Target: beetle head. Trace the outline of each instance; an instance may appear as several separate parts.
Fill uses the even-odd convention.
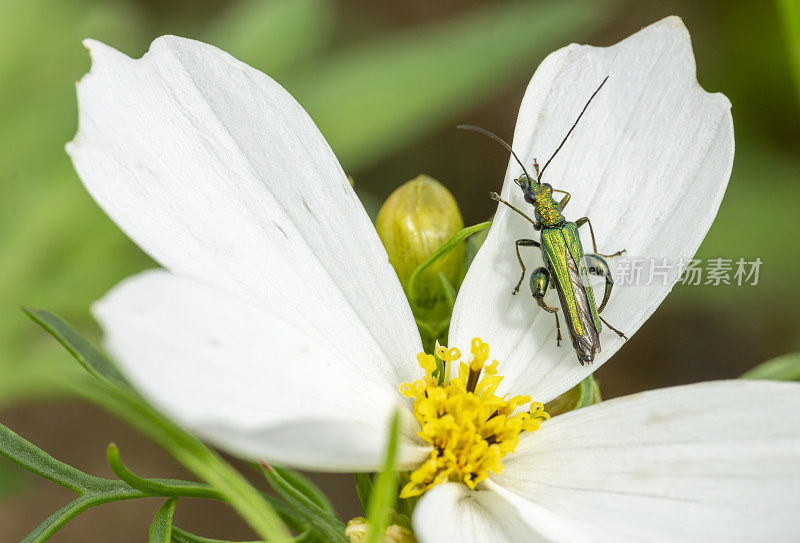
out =
[[[514,180],[516,183],[522,189],[525,201],[533,205],[535,204],[537,199],[552,196],[552,186],[547,183],[542,184],[535,181],[530,178],[525,174]]]

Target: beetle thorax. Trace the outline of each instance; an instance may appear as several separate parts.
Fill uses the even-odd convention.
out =
[[[559,209],[559,204],[550,196],[541,196],[536,199],[534,204],[536,218],[542,222],[543,226],[551,226],[559,223],[565,220]]]

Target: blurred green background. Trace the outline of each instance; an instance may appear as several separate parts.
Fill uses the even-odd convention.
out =
[[[66,397],[60,383],[73,366],[64,352],[18,310],[22,304],[53,310],[91,338],[98,334],[87,307],[120,279],[153,264],[115,228],[85,193],[62,148],[76,130],[75,80],[88,70],[89,60],[79,40],[94,37],[138,58],[157,35],[172,33],[211,42],[272,76],[290,91],[318,123],[372,214],[395,186],[424,172],[440,180],[456,195],[468,225],[487,219],[495,207],[485,194],[499,187],[508,157],[499,148],[453,129],[460,122],[470,122],[510,137],[527,80],[546,53],[571,42],[609,45],[669,14],[681,15],[692,34],[700,82],[707,90],[724,92],[732,100],[737,146],[733,176],[718,217],[697,258],[763,259],[759,286],[677,287],[658,311],[617,356],[597,373],[606,397],[667,385],[737,376],[759,362],[800,348],[797,228],[800,182],[800,9],[796,0],[771,2],[575,0],[531,1],[248,0],[224,1],[0,0],[0,333],[0,416],[5,424],[57,456],[87,471],[108,475],[103,452],[110,439],[118,442],[131,464],[150,476],[182,474],[161,452],[106,415]],[[66,491],[24,475],[0,460],[0,543],[17,541],[66,500]],[[141,541],[157,503],[143,501],[98,507],[67,526],[53,541]],[[177,513],[182,524],[208,535],[231,538],[248,536],[232,515],[218,505],[192,504]],[[329,476],[319,478],[346,517],[359,514],[348,478]],[[765,238],[757,232],[752,216],[767,216],[775,235]]]

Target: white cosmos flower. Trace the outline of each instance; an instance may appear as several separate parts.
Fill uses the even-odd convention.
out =
[[[93,308],[106,333],[106,344],[132,383],[161,410],[205,439],[232,453],[313,470],[374,470],[380,467],[389,416],[398,405],[404,414],[399,462],[404,469],[416,470],[431,452],[399,387],[424,377],[416,359],[422,345],[409,306],[375,231],[327,143],[304,110],[272,79],[211,46],[177,37],[161,37],[136,61],[98,42],[86,41],[94,61],[91,71],[79,84],[80,128],[68,151],[86,188],[114,221],[164,268],[126,279]],[[545,421],[538,431],[523,433],[516,451],[503,459],[506,468],[471,489],[459,482],[445,482],[424,493],[413,515],[417,536],[423,541],[778,541],[797,536],[796,514],[800,507],[800,387],[785,383],[730,381],[669,388],[609,401]],[[610,48],[570,45],[548,56],[535,73],[521,107],[513,145],[525,162],[553,151],[590,93],[607,74],[610,79],[547,174],[551,183],[572,193],[569,217],[591,216],[604,251],[626,248],[630,254],[686,260],[694,254],[717,212],[732,167],[733,139],[728,100],[699,88],[688,33],[679,19],[668,17]],[[531,232],[525,222],[501,206],[490,233],[460,290],[450,332],[451,344],[467,352],[473,335],[486,339],[505,379],[499,389],[546,402],[568,390],[611,356],[622,343],[612,332],[602,332],[603,350],[592,367],[580,367],[570,346],[554,347],[554,322],[527,297],[509,295],[519,273],[512,241]],[[631,336],[673,287],[653,285],[616,291],[604,316]],[[521,204],[512,181],[521,171],[510,163],[503,196]]]

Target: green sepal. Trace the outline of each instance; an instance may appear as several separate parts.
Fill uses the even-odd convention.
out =
[[[149,530],[149,543],[170,543],[173,526],[173,518],[178,499],[176,498],[169,498],[158,509]]]
[[[399,412],[395,412],[392,416],[383,469],[378,475],[368,503],[367,511],[368,527],[365,543],[379,543],[385,531],[393,512],[397,496],[398,481],[396,471],[396,465],[399,436]]]
[[[745,379],[756,379],[786,381],[796,381],[800,380],[800,352],[795,352],[780,356],[762,363],[744,373],[740,378]]]
[[[565,393],[544,405],[544,409],[551,417],[594,404],[602,401],[599,385],[594,378],[593,375],[589,375],[577,385]]]

